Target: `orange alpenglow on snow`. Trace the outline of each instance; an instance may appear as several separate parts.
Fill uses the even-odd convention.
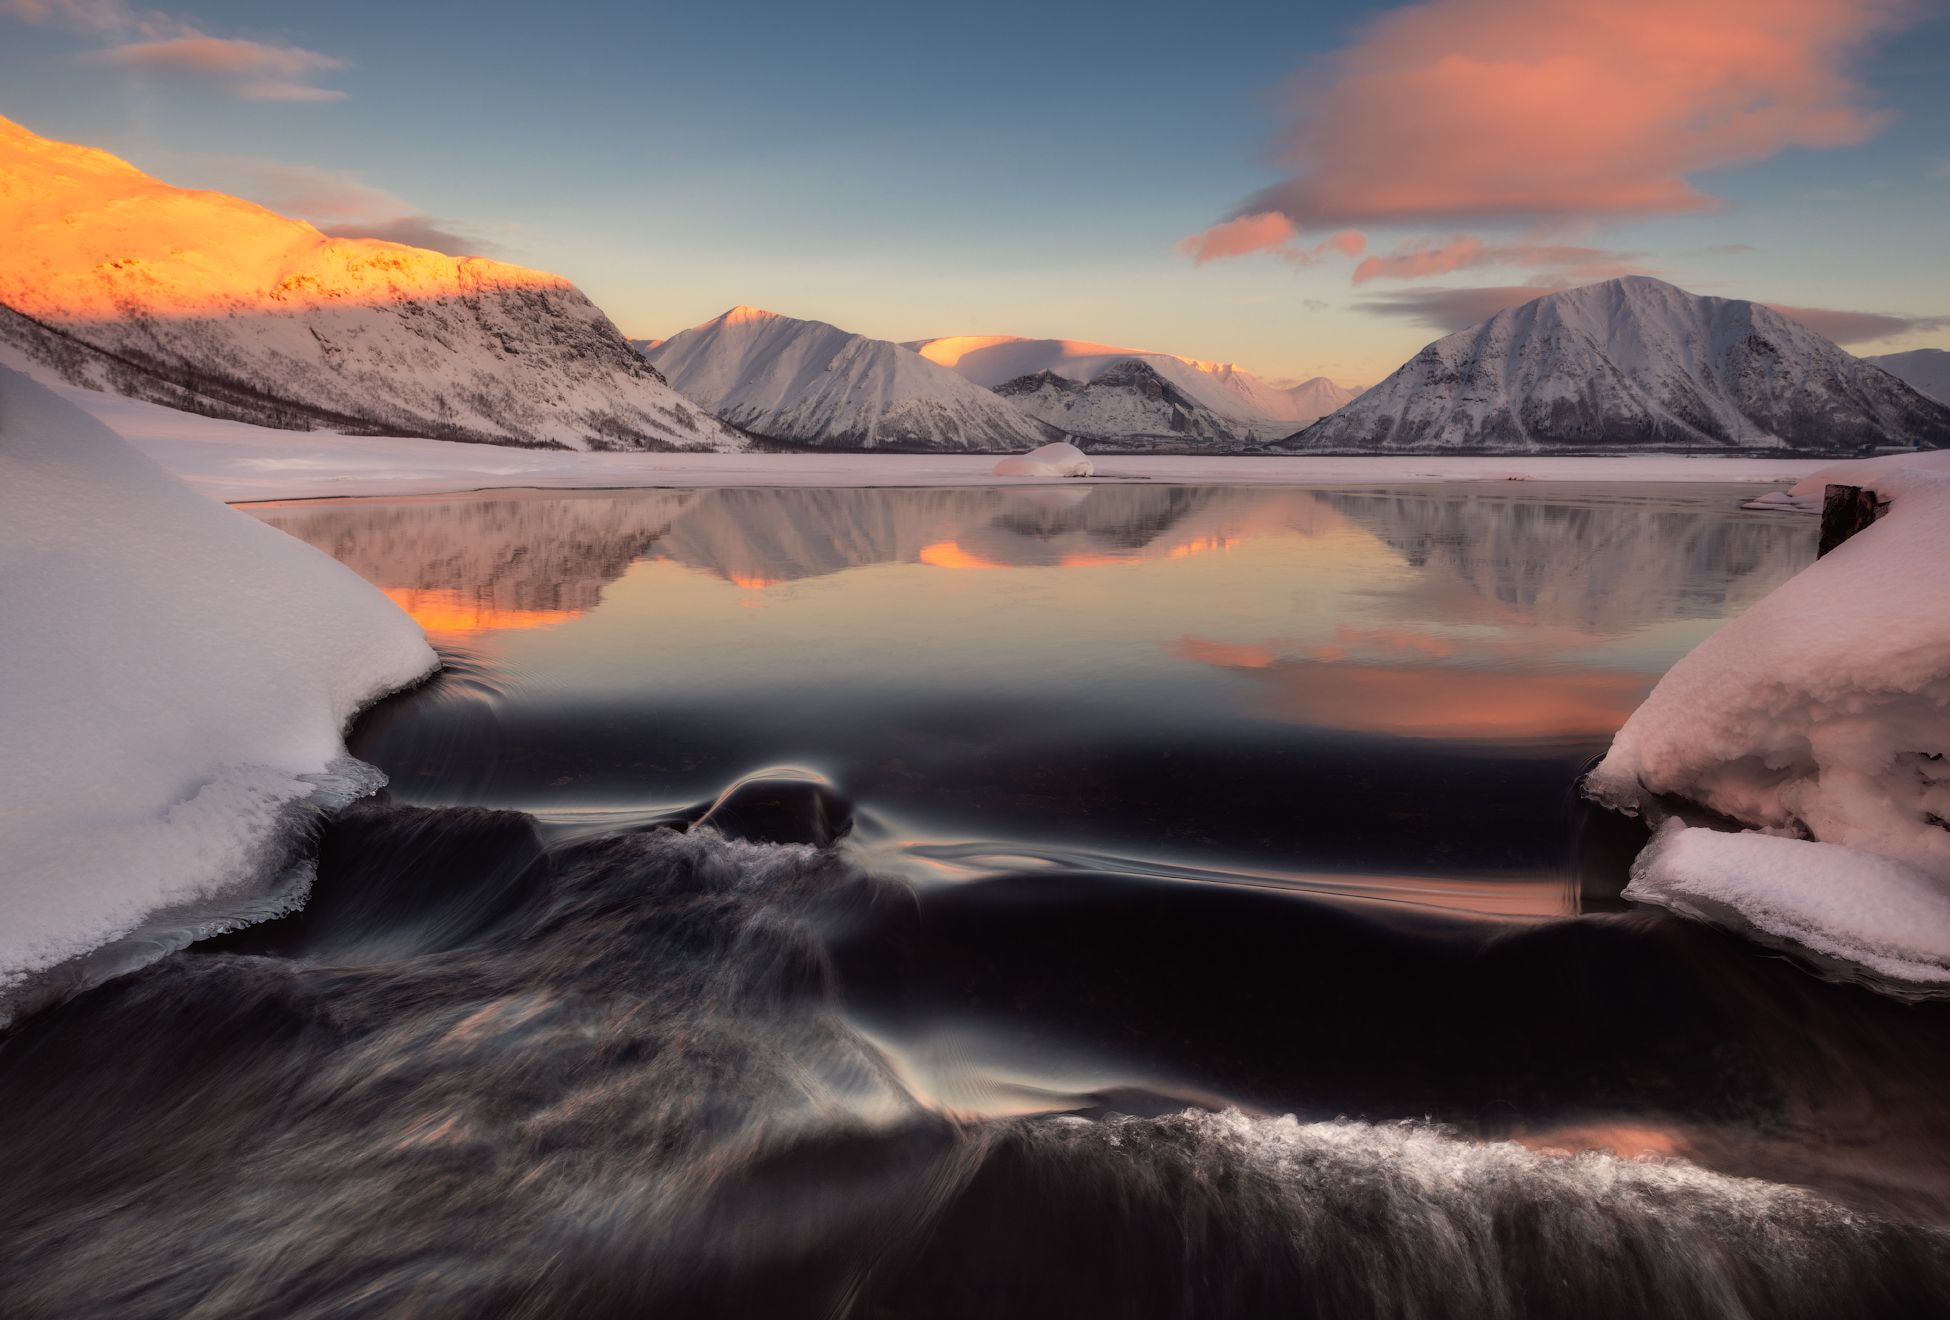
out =
[[[484,285],[569,288],[561,277],[476,257],[456,257],[379,240],[331,238],[310,225],[226,194],[175,188],[105,151],[45,139],[0,117],[0,227],[9,237],[0,250],[0,301],[33,317],[121,319],[131,314],[197,316],[324,303],[460,296]]]
[[[476,257],[458,257],[380,240],[336,238],[237,197],[172,187],[104,151],[52,141],[0,117],[0,344],[25,353],[39,371],[75,384],[265,426],[585,449],[742,449],[747,441],[670,389],[579,290],[559,276]]]

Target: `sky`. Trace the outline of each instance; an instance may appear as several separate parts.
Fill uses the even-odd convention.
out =
[[[231,191],[329,229],[499,257],[570,277],[631,336],[664,336],[745,303],[896,341],[957,333],[1065,337],[1234,362],[1274,379],[1378,380],[1430,340],[1537,292],[1637,271],[1709,293],[1790,307],[1858,353],[1950,346],[1950,0],[1431,0],[1418,4],[983,4],[582,4],[216,3],[160,11],[113,0],[0,0],[0,113],[44,135],[110,150],[171,183]]]

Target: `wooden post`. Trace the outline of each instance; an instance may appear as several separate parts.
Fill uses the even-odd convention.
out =
[[[1825,555],[1874,521],[1878,512],[1878,498],[1873,490],[1850,485],[1830,484],[1825,489],[1817,557]]]

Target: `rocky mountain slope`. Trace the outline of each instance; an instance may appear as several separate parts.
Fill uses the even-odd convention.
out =
[[[649,348],[644,355],[680,392],[725,421],[768,439],[823,448],[931,451],[1013,451],[1036,447],[1060,436],[1056,429],[1019,411],[989,391],[898,344],[854,334],[822,322],[803,320],[742,306]]]
[[[588,299],[561,277],[474,257],[457,258],[388,242],[337,238],[232,196],[173,188],[105,152],[54,142],[0,118],[0,340],[66,381],[198,411],[283,428],[414,435],[515,445],[631,449],[737,449],[747,441],[673,392]]]
[[[1381,384],[1286,441],[1285,448],[1330,452],[1494,452],[1740,449],[1842,454],[1882,445],[1950,445],[1950,411],[1787,317],[1752,302],[1694,295],[1656,279],[1633,276],[1543,296],[1429,345]]]

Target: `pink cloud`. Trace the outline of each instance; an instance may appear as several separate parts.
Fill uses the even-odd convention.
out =
[[[1309,265],[1331,252],[1352,258],[1366,250],[1366,236],[1357,230],[1338,231],[1310,246],[1299,243],[1299,230],[1284,216],[1274,212],[1235,217],[1179,241],[1178,250],[1192,258],[1194,265],[1261,252],[1271,252],[1294,264]]]
[[[1691,180],[1699,172],[1768,157],[1787,147],[1832,147],[1863,141],[1884,122],[1849,73],[1850,60],[1869,39],[1897,25],[1912,7],[1900,0],[1484,0],[1428,0],[1370,22],[1354,43],[1296,84],[1280,156],[1291,177],[1248,200],[1241,215],[1282,215],[1298,228],[1356,223],[1409,223],[1434,219],[1636,215],[1698,211],[1717,204]]]
[[[1281,248],[1297,236],[1297,228],[1282,214],[1267,212],[1239,216],[1181,240],[1178,248],[1192,259],[1195,265],[1202,265],[1209,261],[1240,256],[1256,252]]]
[[[1344,230],[1334,234],[1323,240],[1313,249],[1314,255],[1320,255],[1327,251],[1335,251],[1350,258],[1360,256],[1366,249],[1367,241],[1365,235],[1358,231]]]

